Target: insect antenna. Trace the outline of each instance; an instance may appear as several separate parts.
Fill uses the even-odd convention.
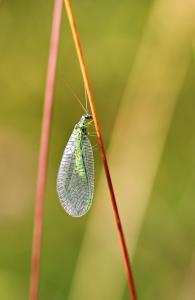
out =
[[[69,84],[65,79],[63,76],[63,79],[65,83],[69,89],[75,97],[81,106],[84,110],[87,115],[87,108],[86,110],[78,97]],[[85,90],[86,92],[86,89]]]
[[[84,85],[85,90],[85,94],[86,108],[86,112],[88,115],[88,97],[86,88]]]

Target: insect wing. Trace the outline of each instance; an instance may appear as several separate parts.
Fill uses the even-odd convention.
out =
[[[94,167],[93,152],[90,141],[84,133],[80,134],[80,131],[78,129],[74,129],[63,154],[57,178],[57,190],[60,201],[63,207],[69,215],[75,217],[79,217],[87,213],[91,205],[93,197],[94,189]],[[78,149],[78,143],[79,145],[79,152]]]

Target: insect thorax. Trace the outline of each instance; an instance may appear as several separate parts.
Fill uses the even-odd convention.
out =
[[[90,115],[88,114],[86,114],[82,116],[79,122],[75,125],[75,129],[79,129],[79,127],[86,136],[87,134],[86,126],[87,128],[86,120],[90,120],[94,118]]]

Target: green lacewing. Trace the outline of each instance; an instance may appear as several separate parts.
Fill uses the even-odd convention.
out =
[[[94,119],[90,114],[86,113],[75,126],[63,154],[58,173],[57,178],[57,192],[60,202],[62,206],[69,215],[73,217],[80,217],[86,214],[90,208],[92,203],[94,192],[94,163],[93,152],[91,144],[87,136],[87,121]]]

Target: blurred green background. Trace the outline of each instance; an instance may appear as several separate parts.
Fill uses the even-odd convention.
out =
[[[97,110],[119,208],[132,264],[138,299],[149,300],[190,300],[195,298],[194,280],[195,276],[195,138],[195,60],[195,3],[191,1],[160,0],[152,1],[93,1],[85,0],[72,3]],[[28,299],[29,289],[37,170],[47,66],[54,1],[21,1],[0,0],[0,9],[0,155],[0,300],[19,300]],[[71,132],[83,113],[82,109],[66,87],[63,78],[64,76],[84,103],[84,89],[80,70],[65,10],[63,10],[55,90],[44,212],[43,236],[39,292],[39,299],[48,300],[129,299],[128,290],[122,256],[99,151],[94,151],[96,173],[94,202],[90,211],[85,217],[75,219],[68,216],[60,206],[55,190],[56,176],[63,151]],[[93,136],[91,140],[93,145],[98,142]]]

